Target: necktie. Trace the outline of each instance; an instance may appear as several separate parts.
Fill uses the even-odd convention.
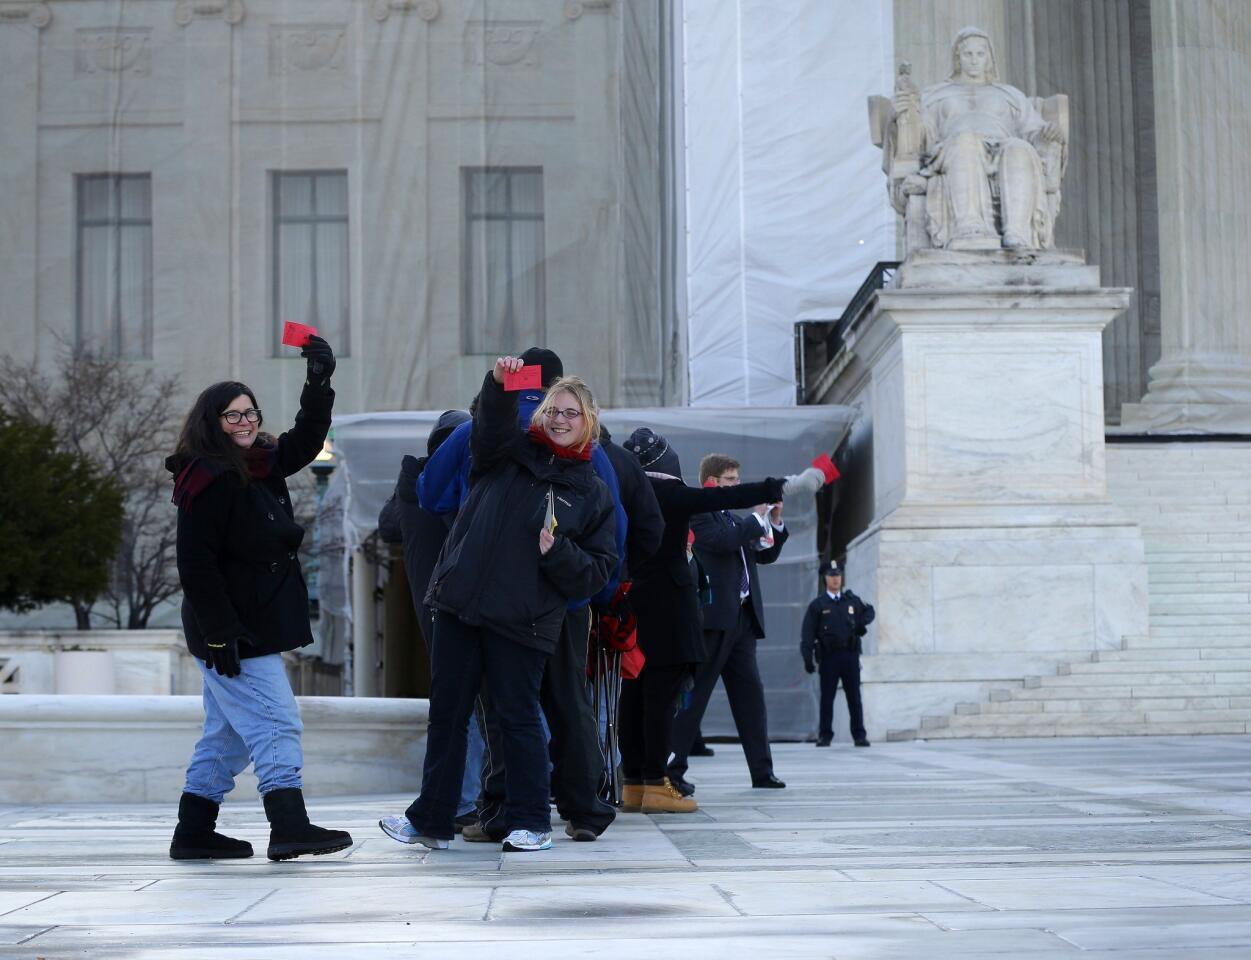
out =
[[[741,571],[740,572],[740,597],[746,596],[750,591],[750,580],[746,561],[745,552],[740,548]],[[733,523],[733,515],[728,511],[723,511],[724,516],[728,522]]]

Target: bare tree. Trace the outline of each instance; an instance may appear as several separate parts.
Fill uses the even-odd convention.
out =
[[[18,364],[10,358],[0,358],[0,401],[13,413],[54,427],[62,447],[89,458],[126,491],[122,543],[112,564],[109,587],[94,601],[74,602],[78,629],[90,629],[93,615],[118,628],[143,629],[156,609],[180,591],[174,562],[176,514],[169,506],[170,480],[162,461],[173,450],[179,425],[172,415],[180,389],[176,377],[157,377],[151,370],[114,358],[62,348],[53,376],[43,373],[33,364]]]

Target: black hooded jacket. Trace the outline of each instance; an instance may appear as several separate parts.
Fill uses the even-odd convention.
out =
[[[505,392],[489,373],[482,388],[471,440],[473,464],[469,493],[457,516],[434,571],[425,602],[472,625],[482,625],[521,644],[550,653],[554,650],[569,601],[591,596],[607,584],[617,563],[614,503],[606,485],[596,476],[589,459],[564,459],[541,446],[518,426],[517,393]],[[544,523],[549,490],[553,496],[557,522],[555,543],[545,555],[539,553],[539,531]]]
[[[607,428],[600,424],[600,445],[607,456],[617,476],[620,500],[628,520],[626,546],[626,566],[621,575],[622,580],[630,579],[632,570],[640,566],[655,553],[661,542],[665,524],[652,486],[636,458],[614,442]]]
[[[402,544],[405,570],[413,602],[425,640],[429,643],[431,627],[429,611],[424,602],[431,576],[451,526],[452,515],[436,515],[421,507],[417,495],[417,481],[428,459],[457,426],[469,420],[469,415],[463,411],[451,410],[441,415],[427,440],[427,457],[404,456],[394,492],[380,512],[379,532],[385,542]]]
[[[328,387],[305,384],[294,425],[267,448],[268,475],[243,483],[225,463],[200,459],[189,461],[170,456],[165,464],[176,479],[175,500],[179,505],[176,547],[178,573],[183,590],[182,619],[188,649],[195,657],[206,659],[206,642],[238,637],[241,659],[282,652],[311,644],[308,595],[297,553],[305,532],[295,519],[285,479],[310,464],[321,449],[331,423],[334,391]]]
[[[782,499],[783,479],[771,479],[729,487],[690,488],[681,479],[681,467],[676,453],[664,440],[644,428],[633,434],[626,448],[645,464],[666,525],[657,553],[633,572],[634,582],[631,598],[638,620],[638,641],[650,665],[697,664],[705,659],[700,608],[695,575],[685,553],[691,516],[717,510],[745,508]]]

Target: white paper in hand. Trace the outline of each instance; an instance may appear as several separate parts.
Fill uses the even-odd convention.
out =
[[[549,489],[546,500],[546,511],[544,525],[547,531],[554,536],[555,531],[558,524],[555,513],[554,506],[555,499],[553,489],[549,487]]]

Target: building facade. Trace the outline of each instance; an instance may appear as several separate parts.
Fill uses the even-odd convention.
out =
[[[465,406],[489,358],[539,342],[551,345],[613,405],[675,402],[682,390],[673,312],[660,269],[666,164],[662,160],[664,57],[661,3],[452,0],[80,0],[22,3],[0,2],[0,120],[4,149],[0,275],[7,293],[1,328],[10,355],[47,364],[65,347],[100,350],[182,376],[189,393],[225,376],[241,379],[259,390],[272,426],[291,417],[304,371],[295,351],[279,343],[283,321],[311,323],[333,344],[338,358],[338,411]]]

